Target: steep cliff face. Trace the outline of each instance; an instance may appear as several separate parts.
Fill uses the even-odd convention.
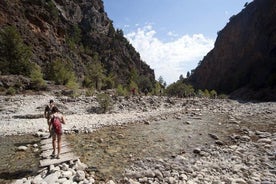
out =
[[[266,100],[276,100],[275,92],[276,82],[276,1],[272,0],[256,0],[249,4],[238,14],[230,18],[230,22],[218,34],[214,49],[209,52],[200,63],[198,67],[194,71],[189,80],[195,87],[203,89],[214,89],[223,93],[232,93],[232,96],[238,98],[242,98]]]
[[[116,82],[126,84],[131,70],[137,71],[138,75],[148,77],[153,83],[154,79],[154,72],[146,63],[141,60],[139,55],[123,36],[122,32],[114,29],[112,22],[108,17],[104,9],[102,0],[35,0],[26,0],[16,1],[0,0],[0,29],[8,25],[16,26],[24,41],[32,50],[33,55],[31,60],[40,65],[45,72],[49,64],[58,58],[68,61],[72,64],[74,70],[80,80],[84,77],[86,71],[85,68],[88,63],[92,63],[98,60],[104,65],[106,71],[106,75],[111,74],[116,75]]]

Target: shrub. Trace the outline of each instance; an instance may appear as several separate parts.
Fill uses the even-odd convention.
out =
[[[158,82],[156,82],[154,86],[154,95],[161,95],[161,89],[162,91],[161,84]]]
[[[193,86],[185,84],[185,83],[180,80],[178,80],[178,81],[168,86],[165,91],[167,95],[172,96],[185,97],[189,97],[194,95],[194,90]]]
[[[217,98],[217,92],[215,90],[211,90],[210,93],[211,98]]]
[[[43,74],[42,74],[40,66],[34,63],[32,66],[31,75],[30,73],[31,83],[31,88],[35,90],[39,90],[47,88],[46,87],[46,83],[43,78]]]
[[[79,89],[79,86],[75,79],[71,79],[67,82],[66,87],[67,87],[72,90],[76,90]]]
[[[46,5],[48,5],[46,7],[51,14],[52,18],[55,20],[58,18],[59,12],[55,5],[53,1],[49,0],[51,1],[48,1]]]
[[[87,89],[85,95],[88,96],[93,96],[95,94],[95,90],[92,86],[91,88]]]
[[[93,86],[95,89],[100,90],[101,90],[103,83],[103,82],[105,78],[105,70],[103,65],[99,60],[98,62],[97,57],[93,63],[89,63],[86,67],[87,71],[87,81],[88,81],[92,82],[88,85],[90,86]]]
[[[218,95],[218,98],[221,99],[228,99],[229,97],[229,96],[225,94],[222,94]]]
[[[141,76],[139,79],[138,84],[139,89],[143,92],[151,92],[153,88],[152,84],[149,78],[145,76]]]
[[[104,84],[103,89],[113,89],[115,86],[115,77],[116,79],[115,75],[111,74],[110,74],[104,78]]]
[[[137,93],[139,90],[138,85],[133,81],[131,79],[129,86],[129,90],[135,89]]]
[[[197,96],[201,98],[202,97],[204,97],[204,93],[200,88],[197,92]]]
[[[129,91],[125,88],[124,88],[120,83],[117,87],[116,91],[118,96],[127,96],[128,92]]]
[[[206,88],[204,91],[204,97],[209,98],[210,98],[210,94],[208,90]]]
[[[12,87],[9,87],[7,90],[6,94],[9,95],[15,95],[16,93],[16,89]]]
[[[62,85],[70,85],[67,87],[75,87],[76,85],[76,79],[74,71],[73,71],[71,66],[70,68],[70,64],[65,62],[61,60],[57,60],[52,63],[51,62],[50,71],[50,76],[49,76],[51,80],[55,81],[55,84]]]
[[[110,109],[112,106],[112,101],[110,96],[106,94],[102,93],[100,94],[98,94],[97,97],[96,97],[101,109],[103,113],[106,113],[108,109]]]

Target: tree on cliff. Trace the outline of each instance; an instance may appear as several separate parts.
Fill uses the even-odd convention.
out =
[[[0,30],[0,62],[1,74],[18,74],[30,76],[32,67],[30,60],[31,56],[31,52],[30,48],[25,45],[19,33],[14,26],[8,26]]]

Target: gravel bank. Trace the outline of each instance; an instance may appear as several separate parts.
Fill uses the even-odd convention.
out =
[[[202,143],[202,146],[194,148],[193,152],[184,152],[165,159],[151,158],[146,158],[134,161],[126,170],[124,174],[125,178],[119,182],[110,180],[102,183],[129,183],[133,184],[144,183],[185,183],[261,183],[272,184],[276,182],[276,103],[271,102],[267,103],[241,103],[237,101],[229,100],[183,99],[160,97],[131,97],[127,98],[119,97],[113,98],[114,102],[113,109],[106,114],[96,114],[98,104],[95,97],[81,97],[74,99],[62,96],[56,97],[48,94],[28,96],[19,95],[10,97],[4,96],[0,96],[0,116],[1,120],[0,127],[0,135],[36,134],[47,133],[47,128],[46,121],[42,116],[45,105],[48,103],[49,99],[53,99],[65,115],[67,123],[64,127],[64,131],[68,133],[75,133],[79,132],[90,133],[104,126],[119,125],[124,125],[128,123],[148,123],[170,117],[180,120],[186,115],[193,119],[198,119],[205,120],[202,114],[208,113],[225,115],[225,125],[215,121],[213,125],[218,127],[209,133],[214,140],[212,145]],[[38,176],[40,183],[45,183],[45,178],[51,174],[56,173],[54,176],[57,180],[69,183],[97,183],[93,177],[93,173],[82,168],[80,172],[76,169],[76,163],[66,165],[49,168]],[[228,134],[228,141],[221,139],[217,130],[222,130],[229,126],[235,127],[235,132]],[[36,178],[27,178],[17,181],[17,183],[31,182]],[[184,123],[191,124],[190,120]]]

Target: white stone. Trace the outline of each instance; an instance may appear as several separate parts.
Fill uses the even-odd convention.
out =
[[[29,148],[26,146],[20,146],[16,149],[19,151],[25,151]]]
[[[140,184],[140,182],[135,181],[131,179],[128,180],[129,184]]]
[[[32,184],[40,184],[44,182],[46,182],[42,179],[41,175],[38,175],[34,177],[32,181]]]
[[[81,170],[84,171],[88,166],[87,165],[83,163],[78,159],[75,165],[75,169],[77,170]]]
[[[61,176],[68,179],[72,177],[73,175],[74,174],[70,171],[62,171],[61,174]]]
[[[262,138],[257,141],[259,143],[271,144],[272,140],[271,142],[271,139],[267,138]]]
[[[80,170],[79,169],[76,173],[76,174],[74,178],[75,181],[79,182],[84,180],[85,178],[85,172]]]
[[[48,183],[54,183],[58,181],[59,175],[57,172],[55,172],[45,177],[44,180]]]

